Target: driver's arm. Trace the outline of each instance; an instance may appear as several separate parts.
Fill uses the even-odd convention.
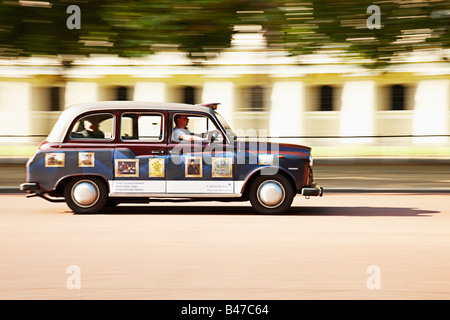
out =
[[[181,141],[201,141],[205,140],[203,138],[196,135],[185,133],[187,132],[181,132],[183,133],[178,133],[178,140]]]
[[[195,135],[190,135],[184,134],[180,135],[180,137],[181,140],[190,141],[202,141],[206,140],[202,138]]]
[[[172,135],[172,140],[177,141],[199,141],[203,140],[203,139],[197,136],[189,134],[189,131],[180,129],[179,128],[175,128]]]

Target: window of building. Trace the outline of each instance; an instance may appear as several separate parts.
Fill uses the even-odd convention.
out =
[[[261,86],[253,86],[251,87],[246,87],[242,88],[240,92],[241,98],[241,106],[238,107],[239,111],[248,112],[260,112],[265,110],[265,88]]]
[[[254,111],[260,111],[264,110],[264,88],[260,86],[255,86],[250,89],[250,102],[251,110]]]
[[[334,109],[334,101],[333,97],[334,93],[334,88],[330,86],[326,85],[319,87],[320,102],[319,105],[319,110],[322,111],[333,111]]]
[[[405,86],[401,85],[395,85],[391,86],[391,110],[405,110]]]
[[[188,104],[196,104],[196,88],[189,86],[183,88],[183,103]]]
[[[126,101],[130,100],[129,97],[129,88],[124,86],[119,86],[121,87],[116,88],[116,100],[121,101]]]
[[[49,94],[50,96],[50,111],[60,111],[61,109],[61,99],[62,93],[61,95],[62,89],[63,88],[57,87],[51,87],[50,90]]]

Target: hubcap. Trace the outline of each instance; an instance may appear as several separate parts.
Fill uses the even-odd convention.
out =
[[[89,207],[95,204],[99,197],[99,189],[95,184],[88,180],[81,180],[74,185],[72,189],[72,198],[76,204],[82,207]]]
[[[272,180],[268,180],[260,185],[257,191],[257,196],[260,203],[264,206],[268,208],[273,208],[279,206],[284,200],[285,196],[285,192],[283,187],[278,181]]]

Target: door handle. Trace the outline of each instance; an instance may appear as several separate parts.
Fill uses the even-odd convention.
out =
[[[154,154],[161,154],[161,155],[165,153],[164,150],[151,150],[151,153]]]
[[[171,150],[168,152],[172,155],[179,155],[183,153],[182,150],[174,151],[176,150]]]

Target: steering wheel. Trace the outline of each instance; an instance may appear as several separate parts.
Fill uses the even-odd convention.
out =
[[[210,132],[206,132],[202,134],[203,139],[204,139],[209,142],[211,142],[212,137],[212,133]]]
[[[215,130],[212,132],[211,139],[211,143],[217,140],[219,139],[217,138],[219,138],[221,134],[219,130]]]

